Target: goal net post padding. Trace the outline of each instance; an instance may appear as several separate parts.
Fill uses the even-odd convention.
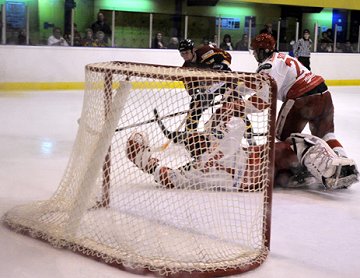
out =
[[[83,105],[78,131],[71,155],[58,189],[50,199],[18,206],[8,211],[2,219],[7,226],[15,230],[46,241],[57,247],[67,248],[106,263],[137,272],[141,270],[151,272],[157,275],[177,276],[190,273],[196,277],[209,276],[222,276],[244,272],[257,267],[264,261],[269,251],[272,185],[274,162],[274,136],[276,105],[276,85],[269,76],[251,73],[210,71],[124,62],[105,62],[86,65],[86,81]],[[158,167],[170,169],[170,175],[175,181],[171,187],[162,184],[152,171],[141,169],[129,156],[129,139],[135,132],[147,136],[150,158],[156,158]],[[205,149],[200,149],[201,156],[196,156],[183,144],[167,138],[155,118],[154,109],[158,112],[158,117],[169,132],[188,134],[199,132],[209,138]],[[212,93],[212,99],[195,105],[202,105],[201,114],[197,118],[196,130],[185,132],[186,122],[195,109],[190,109],[191,98]],[[214,117],[230,105],[236,96],[248,104],[242,116],[232,114],[216,124]],[[253,100],[254,95],[269,105],[259,110]],[[205,148],[202,143],[191,148]],[[236,129],[242,122],[245,128]],[[232,143],[224,143],[227,137]]]

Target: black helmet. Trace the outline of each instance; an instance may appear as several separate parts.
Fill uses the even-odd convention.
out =
[[[194,42],[190,39],[183,39],[185,40],[181,40],[179,44],[178,50],[181,52],[181,51],[192,50],[194,46]]]

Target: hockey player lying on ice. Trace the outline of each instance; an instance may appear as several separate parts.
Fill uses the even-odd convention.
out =
[[[275,40],[271,35],[265,34],[260,34],[254,38],[251,44],[254,56],[259,64],[256,72],[269,74],[276,82],[278,87],[277,98],[284,102],[277,117],[276,132],[277,140],[284,141],[293,133],[301,133],[308,123],[312,135],[316,136],[324,140],[337,155],[343,157],[347,157],[344,149],[340,142],[336,139],[334,132],[334,108],[331,95],[322,77],[311,72],[296,59],[286,54],[275,52]],[[349,165],[345,161],[340,170],[342,175],[347,177],[347,184],[351,184],[358,181],[358,172],[353,160],[349,160]]]
[[[206,125],[204,132],[169,132],[158,119],[158,123],[165,136],[172,139],[174,143],[183,144],[194,160],[182,167],[174,169],[161,165],[149,146],[147,134],[135,132],[128,139],[126,149],[127,156],[140,170],[153,175],[156,182],[166,188],[213,189],[236,190],[259,188],[262,186],[262,180],[261,172],[264,166],[262,159],[266,150],[263,145],[249,146],[243,143],[244,134],[247,127],[244,120],[246,107],[244,100],[232,95],[227,100],[212,116]],[[343,176],[339,171],[342,165],[352,165],[353,161],[337,155],[323,140],[313,135],[291,134],[286,141],[276,143],[276,159],[275,168],[276,178],[281,177],[282,182],[285,172],[304,167],[321,183],[327,188],[332,189],[343,188],[351,185],[347,176]]]

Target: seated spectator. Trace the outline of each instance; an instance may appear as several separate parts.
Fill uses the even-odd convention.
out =
[[[73,46],[82,46],[82,38],[80,33],[77,29],[77,25],[78,24],[74,23],[73,28],[74,35]],[[70,46],[71,44],[71,33],[69,34],[64,35],[64,37]]]
[[[178,49],[179,43],[179,41],[177,37],[172,37],[169,42],[168,47],[170,49]]]
[[[202,44],[203,45],[209,45],[210,44],[210,40],[206,37],[203,37]]]
[[[322,32],[320,41],[319,50],[317,51],[322,52],[333,52],[333,41],[328,37],[328,33],[326,32]]]
[[[225,34],[223,40],[224,41],[220,44],[220,48],[227,51],[231,51],[234,50],[233,44],[232,44],[231,40],[231,36],[229,34]]]
[[[210,39],[209,44],[210,45],[213,47],[217,48],[218,47],[217,44],[218,40],[217,35],[214,35],[213,38],[213,40]]]
[[[352,45],[351,46],[351,42],[348,40],[347,40],[344,45],[343,48],[343,52],[346,53],[354,53],[356,52]]]
[[[91,25],[91,29],[92,29],[94,34],[95,34],[99,31],[102,31],[104,34],[104,40],[107,45],[109,38],[111,38],[112,34],[112,31],[110,27],[106,22],[106,20],[104,14],[101,12],[99,12],[97,16],[97,21],[95,22]]]
[[[17,45],[18,43],[18,38],[19,34],[18,29],[10,29],[10,33],[9,31],[6,39],[6,44],[11,45]]]
[[[236,43],[235,50],[239,50],[246,51],[248,50],[249,42],[249,38],[247,34],[243,34],[243,35],[241,39],[241,40]]]
[[[200,48],[204,46],[205,45],[207,45],[211,47],[216,47],[215,43],[214,43],[206,37],[203,37],[202,43],[197,47]]]
[[[272,23],[267,23],[263,26],[265,27],[261,30],[260,29],[260,34],[263,34],[264,33],[272,35],[276,42],[277,40],[277,31],[273,30],[273,28]]]
[[[25,29],[21,29],[19,32],[18,37],[18,45],[26,45],[27,43],[26,35],[26,31]],[[31,44],[30,41],[29,44]]]
[[[328,36],[328,32],[322,32],[322,36],[320,40],[321,43],[333,43],[333,40]]]
[[[163,41],[163,34],[161,32],[157,32],[155,37],[152,42],[151,48],[158,49],[162,49],[166,48],[165,43]]]
[[[62,37],[62,33],[60,28],[58,27],[54,27],[53,30],[53,35],[51,35],[48,39],[48,45],[51,46],[68,46],[68,44],[64,38]]]
[[[328,38],[330,41],[331,42],[335,41],[333,39],[333,32],[331,28],[330,28],[328,29],[327,29],[326,33]]]
[[[318,51],[321,52],[333,52],[332,47],[332,43],[320,42],[319,49]]]
[[[338,42],[336,43],[335,52],[338,53],[343,53],[343,47],[342,43]]]
[[[92,47],[96,46],[95,43],[95,41],[93,36],[93,32],[91,28],[89,28],[85,30],[85,36],[83,40],[82,41],[82,45],[88,47]]]
[[[95,36],[94,46],[99,47],[107,47],[108,45],[106,41],[105,40],[106,36],[104,32],[100,31],[98,31]]]
[[[216,47],[216,43],[214,42],[213,42],[206,37],[203,37],[202,44],[201,43],[200,47],[205,45],[209,45],[211,47]]]

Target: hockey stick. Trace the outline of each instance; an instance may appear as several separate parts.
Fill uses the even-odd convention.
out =
[[[115,129],[115,132],[119,132],[124,130],[136,127],[143,125],[152,123],[157,121],[157,119],[153,118],[142,122],[136,123],[123,127],[122,127]],[[193,110],[192,109],[188,109],[188,110],[181,111],[166,115],[159,118],[161,120],[170,118],[185,114],[186,114]],[[218,105],[219,103],[220,105],[220,101],[214,103],[210,106],[209,107]]]
[[[122,131],[136,127],[164,120],[165,119],[171,118],[185,114],[186,114],[192,111],[194,109],[189,109],[187,110],[181,111],[162,116],[163,117],[154,118],[144,121],[132,124],[124,127],[120,127],[115,129],[115,132],[119,132]],[[261,133],[256,133],[252,132],[252,134],[248,133],[246,137],[248,139],[252,138],[254,136],[265,136],[269,133],[265,132]],[[221,101],[212,102],[208,107],[208,108],[217,106],[218,105],[222,103],[223,103],[222,99]],[[247,126],[251,126],[251,121],[246,116],[246,122]],[[78,123],[80,120],[79,118]]]
[[[157,148],[155,148],[151,151],[157,152],[160,151],[164,151],[170,144],[173,140],[173,136],[169,136],[169,132],[163,124],[161,120],[158,119],[157,122],[159,126],[162,130],[164,134],[167,138],[168,140],[161,146]],[[206,94],[212,94],[219,89],[225,84],[224,82],[220,82],[220,83],[213,86],[204,93]],[[223,104],[231,93],[233,92],[233,89],[227,88],[225,93],[223,94],[222,98],[219,102],[219,104]],[[175,137],[176,136],[185,123],[187,119],[187,117],[185,117],[173,133]],[[200,106],[201,102],[195,103],[195,106],[191,109],[188,111],[190,112],[195,110]],[[159,118],[158,115],[156,108],[154,111],[155,118]],[[213,99],[208,107],[206,108],[208,108],[215,106],[210,104],[214,102],[213,101]]]
[[[153,152],[158,152],[166,150],[168,146],[169,146],[172,141],[172,139],[170,138],[168,138],[167,142],[166,142],[159,147],[152,149]],[[179,131],[185,123],[187,119],[187,117],[184,117],[184,118],[180,124],[174,132],[175,134],[179,133]],[[165,128],[165,127],[161,121],[157,121],[158,125],[159,124],[160,128]],[[154,109],[154,114],[158,112],[156,111],[158,110]],[[161,127],[160,124],[158,123],[161,123]],[[167,131],[166,128],[165,130]],[[156,118],[156,115],[155,116]]]
[[[122,131],[127,129],[139,126],[146,124],[152,123],[156,121],[158,121],[154,118],[146,121],[141,122],[126,126],[126,127],[117,128],[115,131],[116,132]],[[177,112],[161,117],[160,120],[161,120],[178,116],[184,114],[186,114],[190,112],[197,107],[194,107],[194,108],[183,111]],[[221,82],[212,87],[207,90],[206,94],[215,92],[217,90],[221,88],[224,84],[224,82]],[[222,102],[220,101],[216,101],[218,102],[213,102],[208,106],[209,108],[220,104]]]

